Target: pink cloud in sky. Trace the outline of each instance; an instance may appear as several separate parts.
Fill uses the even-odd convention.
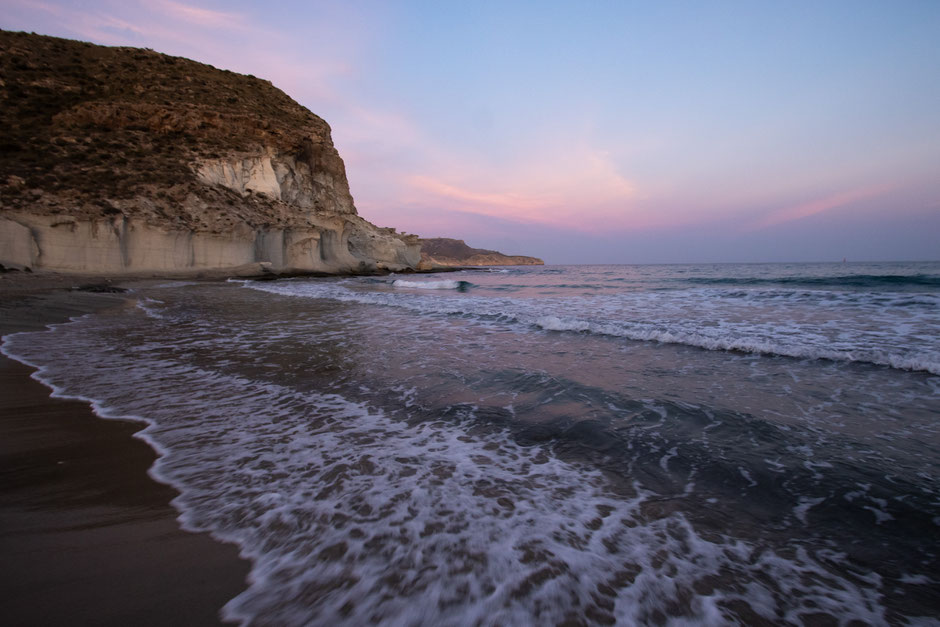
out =
[[[245,16],[239,14],[206,9],[169,0],[162,0],[154,3],[154,4],[167,14],[188,22],[215,29],[238,30],[247,30],[255,28],[251,26]]]
[[[535,210],[544,209],[549,203],[543,198],[522,195],[514,192],[494,193],[474,191],[451,185],[427,176],[417,175],[410,177],[409,184],[418,191],[427,193],[430,197],[450,200],[469,207],[480,207],[478,213],[489,214],[488,207],[505,212],[511,216],[522,218],[526,217]]]
[[[894,185],[878,184],[849,190],[830,195],[797,205],[788,207],[771,212],[750,226],[748,230],[758,230],[805,218],[848,205],[883,194],[893,189]]]
[[[614,228],[634,228],[661,222],[661,216],[640,210],[636,205],[639,195],[635,184],[620,174],[606,153],[589,147],[585,143],[561,138],[554,150],[527,152],[508,165],[482,162],[466,162],[425,140],[415,140],[426,155],[440,155],[440,159],[424,160],[407,168],[398,168],[385,174],[399,179],[397,199],[375,199],[369,193],[356,199],[369,211],[388,216],[384,207],[396,202],[413,207],[435,208],[446,213],[489,216],[512,222],[556,226],[592,232]]]

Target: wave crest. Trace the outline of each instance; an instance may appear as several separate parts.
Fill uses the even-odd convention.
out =
[[[466,281],[445,280],[429,281],[411,281],[399,279],[391,283],[395,287],[399,287],[417,289],[433,289],[431,290],[448,289],[465,290],[469,288],[471,284]]]

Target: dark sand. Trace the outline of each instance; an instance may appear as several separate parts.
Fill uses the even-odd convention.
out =
[[[49,398],[50,390],[29,377],[34,369],[0,356],[0,617],[3,625],[217,625],[220,606],[244,589],[249,563],[238,558],[236,547],[216,542],[207,535],[183,532],[176,521],[177,512],[168,504],[177,492],[146,475],[156,456],[147,444],[132,437],[143,425],[98,418],[85,402]],[[37,330],[73,316],[124,303],[124,296],[67,291],[67,286],[104,282],[100,279],[22,275],[0,274],[0,336],[23,330]]]

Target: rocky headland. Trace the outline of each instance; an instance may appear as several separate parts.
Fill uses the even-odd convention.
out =
[[[534,257],[513,255],[506,255],[497,251],[473,248],[469,246],[462,240],[446,238],[422,238],[420,242],[422,267],[429,267],[442,266],[446,267],[465,266],[501,266],[524,265],[545,265],[542,260]]]
[[[342,160],[333,145],[329,125],[267,81],[144,49],[109,47],[39,35],[0,31],[0,254],[0,265],[10,268],[116,276],[291,273],[359,273],[415,270],[420,260],[419,238],[375,226],[357,215]]]

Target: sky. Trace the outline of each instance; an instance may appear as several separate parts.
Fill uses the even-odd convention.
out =
[[[932,0],[837,1],[584,2],[458,1],[263,2],[200,0],[0,0],[0,27],[106,44],[144,47],[267,79],[329,123],[360,215],[377,224],[428,237],[455,237],[478,247],[541,257],[548,263],[681,263],[940,259],[940,2]]]

